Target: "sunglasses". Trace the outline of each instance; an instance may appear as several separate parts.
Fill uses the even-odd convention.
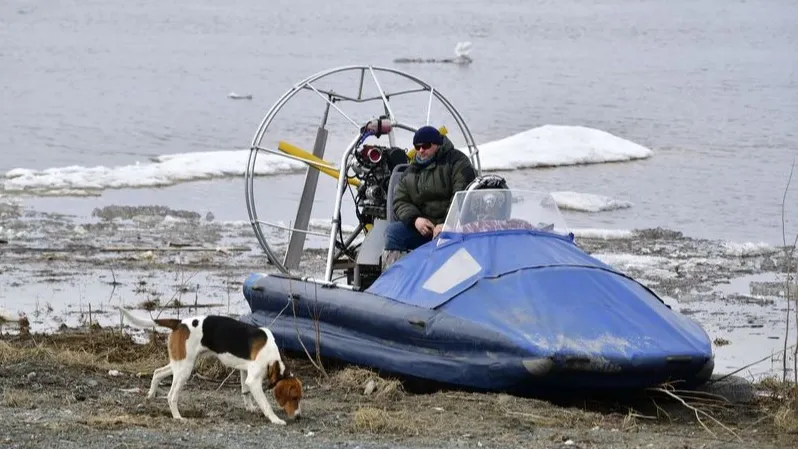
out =
[[[416,150],[423,149],[425,149],[426,150],[431,148],[432,144],[430,143],[424,143],[420,144],[415,144],[414,146]]]

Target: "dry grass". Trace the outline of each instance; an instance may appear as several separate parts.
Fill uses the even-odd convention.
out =
[[[798,385],[791,382],[785,382],[773,377],[762,380],[758,385],[765,396],[759,401],[760,406],[764,409],[764,413],[771,419],[774,426],[779,432],[790,434],[798,434]]]
[[[119,415],[97,415],[88,417],[78,422],[96,429],[110,430],[123,429],[127,429],[131,427],[141,427],[148,428],[161,427],[158,419],[145,415],[139,415],[121,414]]]
[[[773,414],[773,421],[776,428],[785,433],[798,434],[798,408],[793,400],[793,405],[781,405]]]
[[[372,371],[361,368],[355,368],[349,367],[338,371],[330,377],[328,385],[333,388],[341,389],[349,393],[364,394],[369,396],[374,399],[381,400],[394,401],[402,399],[405,395],[403,388],[399,380],[384,378]]]
[[[0,363],[5,364],[33,360],[48,362],[69,367],[78,367],[104,371],[115,369],[135,373],[149,372],[167,362],[166,350],[163,342],[154,341],[143,345],[137,344],[128,336],[113,332],[101,330],[94,330],[86,333],[73,333],[14,337],[0,341]]]
[[[22,408],[32,408],[39,402],[36,395],[28,391],[22,390],[10,389],[6,388],[3,392],[2,404],[7,407]]]
[[[402,436],[414,436],[419,434],[419,428],[421,423],[417,422],[416,416],[412,411],[406,410],[394,411],[373,407],[361,407],[354,411],[352,415],[351,427],[353,431],[377,434],[390,434]]]
[[[196,363],[195,371],[198,377],[200,377],[205,380],[220,381],[227,379],[233,369],[225,367],[215,356],[207,355],[198,359]],[[238,385],[238,382],[234,382],[235,385]]]
[[[59,397],[51,392],[48,391],[34,392],[28,390],[11,388],[4,388],[2,398],[1,404],[7,407],[16,408],[26,408],[33,409],[38,408],[42,405],[46,407],[50,404],[56,402],[62,405],[68,405],[75,402],[74,398],[70,396]]]
[[[150,341],[144,344],[135,343],[129,335],[121,334],[117,331],[96,329],[85,332],[73,332],[48,335],[22,336],[16,337],[5,336],[5,340],[0,340],[0,364],[4,364],[35,360],[64,366],[90,369],[95,371],[106,372],[112,369],[139,375],[148,375],[155,369],[168,363],[168,359],[164,336],[153,332]],[[199,358],[196,368],[196,375],[205,380],[224,380],[228,375],[230,370],[223,365],[213,356]]]

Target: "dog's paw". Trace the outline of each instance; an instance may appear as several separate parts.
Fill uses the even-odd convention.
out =
[[[271,423],[277,425],[286,425],[286,421],[283,420],[279,418],[274,418],[276,419],[270,419]]]

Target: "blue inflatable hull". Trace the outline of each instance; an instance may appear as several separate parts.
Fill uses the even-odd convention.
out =
[[[714,365],[710,338],[695,321],[670,309],[649,289],[580,250],[569,238],[540,232],[515,231],[496,234],[447,235],[410,253],[382,274],[367,291],[359,292],[276,275],[252,274],[244,281],[243,292],[253,312],[242,320],[271,328],[281,347],[293,351],[303,351],[300,341],[313,354],[318,333],[321,356],[396,374],[415,377],[475,390],[533,394],[559,389],[641,388],[669,381],[684,381],[686,385],[698,385],[711,376]]]

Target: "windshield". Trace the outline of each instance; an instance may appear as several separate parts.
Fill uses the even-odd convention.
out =
[[[470,191],[460,191],[455,194],[444,224],[442,232],[468,233],[503,230],[516,230],[527,229],[540,230],[565,235],[569,233],[566,223],[553,197],[549,193],[520,190],[496,189],[479,189]]]

